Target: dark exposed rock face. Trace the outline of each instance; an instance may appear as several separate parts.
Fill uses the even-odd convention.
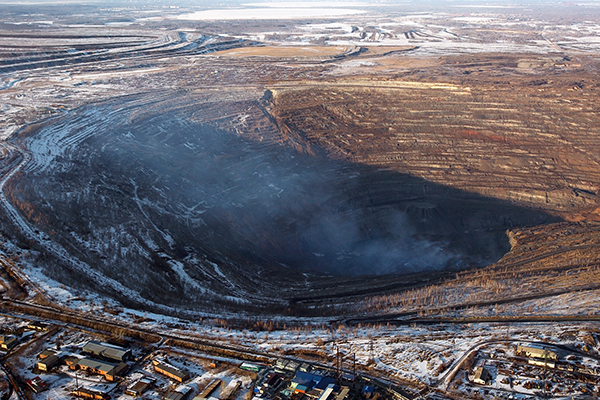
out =
[[[374,275],[482,266],[498,260],[510,247],[504,231],[511,226],[537,224],[553,219],[545,214],[389,170],[327,157],[323,151],[296,151],[264,112],[258,101],[232,102],[220,107],[224,116],[244,109],[246,125],[231,129],[231,118],[216,123],[218,114],[204,119],[193,99],[174,96],[152,104],[139,99],[83,108],[26,139],[34,159],[13,186],[13,200],[24,209],[26,205],[41,204],[31,221],[74,255],[102,273],[154,301],[192,305],[224,295],[242,301],[286,296],[286,291],[301,289],[317,278],[304,272],[329,275]],[[70,279],[63,270],[61,279]]]

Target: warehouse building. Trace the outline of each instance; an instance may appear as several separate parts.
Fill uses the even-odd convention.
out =
[[[126,349],[121,347],[95,341],[90,341],[85,344],[82,350],[83,353],[105,359],[122,362],[129,360],[132,356],[131,349]]]
[[[481,366],[476,369],[475,374],[473,381],[478,384],[485,385],[491,380],[491,377],[488,370],[485,367]]]
[[[79,361],[77,365],[81,370],[88,371],[92,373],[101,375],[105,377],[108,381],[114,381],[120,377],[128,368],[127,364],[124,363],[114,364],[98,360],[88,358],[84,358]]]
[[[9,350],[13,348],[18,342],[18,340],[16,336],[12,335],[0,335],[0,348],[5,350]]]
[[[37,321],[36,321],[29,323],[27,326],[28,329],[39,331],[44,331],[48,329],[49,327],[49,325],[45,323]]]
[[[164,375],[181,383],[189,378],[189,374],[183,371],[176,367],[161,361],[153,360],[154,369],[155,371]]]
[[[61,359],[58,355],[54,354],[40,360],[37,364],[37,369],[41,371],[47,372],[54,368],[55,367],[60,364],[61,360]]]
[[[526,356],[526,357],[539,359],[556,361],[558,360],[558,356],[556,352],[552,351],[549,347],[545,346],[538,346],[533,344],[531,345],[519,345],[517,348],[517,354]]]
[[[192,388],[188,386],[179,386],[179,387],[173,390],[168,391],[163,398],[163,400],[186,400],[191,392],[192,392]]]
[[[71,394],[77,397],[84,398],[100,400],[110,400],[110,396],[108,394],[94,390],[86,388],[79,388],[71,392]]]
[[[156,380],[153,378],[145,377],[137,381],[126,390],[126,394],[132,396],[139,396],[146,392],[154,383]]]

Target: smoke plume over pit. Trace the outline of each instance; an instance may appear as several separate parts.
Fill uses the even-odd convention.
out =
[[[87,107],[27,139],[34,160],[14,187],[29,204],[39,204],[46,218],[31,221],[57,241],[103,273],[148,296],[171,292],[174,299],[202,294],[200,287],[229,294],[238,282],[250,279],[275,287],[303,272],[331,275],[367,275],[398,274],[486,265],[500,258],[509,248],[503,231],[514,223],[525,224],[544,218],[524,209],[398,173],[299,152],[284,144],[252,138],[191,120],[188,107],[162,113],[146,112],[143,108],[108,106]]]

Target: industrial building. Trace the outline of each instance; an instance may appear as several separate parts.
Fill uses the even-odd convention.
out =
[[[108,394],[93,390],[85,388],[79,388],[79,389],[72,391],[71,394],[77,397],[101,400],[110,400],[110,396]]]
[[[300,371],[296,373],[296,374],[289,387],[296,393],[306,393],[314,389],[316,391],[316,395],[320,396],[323,391],[326,390],[329,385],[334,383],[335,379],[309,373],[305,373]]]
[[[134,396],[139,396],[146,392],[154,383],[156,380],[153,378],[146,377],[137,381],[125,390],[127,395]]]
[[[26,382],[30,389],[35,393],[39,393],[48,390],[49,388],[46,382],[42,380],[39,376],[36,377],[27,381]]]
[[[473,381],[475,383],[483,385],[487,384],[491,379],[490,373],[489,372],[485,367],[481,366],[475,370],[475,375]]]
[[[13,348],[18,342],[18,340],[16,336],[12,335],[0,335],[0,348],[4,349],[5,350],[9,350]]]
[[[98,360],[87,358],[82,358],[76,365],[82,370],[87,371],[104,376],[108,381],[115,381],[119,377],[127,370],[128,366],[124,363],[114,364]]]
[[[185,386],[180,386],[173,390],[168,391],[162,398],[164,400],[186,400],[191,392],[192,392],[192,388],[184,385]]]
[[[293,360],[283,359],[278,359],[275,364],[274,367],[275,372],[282,373],[295,373],[301,365],[299,363]],[[301,371],[304,372],[309,372],[307,371]]]
[[[30,329],[38,331],[44,331],[48,329],[50,325],[42,322],[36,321],[29,323],[27,326],[28,329]]]
[[[552,351],[549,347],[545,346],[538,346],[531,344],[533,345],[521,345],[517,346],[517,353],[525,356],[531,358],[535,358],[539,359],[556,361],[558,360],[558,356],[556,352]]]
[[[189,378],[189,374],[183,371],[176,367],[161,361],[153,360],[154,369],[155,371],[164,375],[181,383]]]
[[[556,368],[556,363],[553,361],[537,359],[532,358],[528,360],[528,364],[538,366],[550,368]]]
[[[61,359],[58,355],[54,354],[53,354],[40,360],[37,364],[37,369],[41,371],[47,372],[49,371],[61,363]]]
[[[65,357],[64,358],[64,363],[72,370],[76,370],[79,362],[82,358],[74,355],[69,355]]]
[[[132,358],[132,354],[130,349],[126,349],[121,347],[95,341],[90,341],[85,344],[82,350],[83,353],[101,358],[110,360],[114,361],[123,362]]]

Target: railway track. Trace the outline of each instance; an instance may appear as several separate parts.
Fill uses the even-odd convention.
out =
[[[273,362],[276,358],[271,354],[254,350],[246,347],[230,344],[216,343],[212,340],[182,336],[170,333],[161,333],[127,324],[109,321],[87,314],[83,314],[64,308],[57,308],[39,305],[27,302],[12,300],[1,300],[0,307],[4,314],[12,317],[40,319],[54,324],[107,334],[113,334],[118,331],[135,340],[147,343],[164,343],[168,341],[172,346],[193,348],[216,354],[226,353],[240,359],[254,361],[258,360]]]

